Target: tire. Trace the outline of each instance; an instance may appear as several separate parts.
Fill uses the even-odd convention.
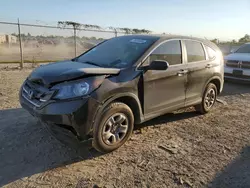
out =
[[[100,152],[105,153],[115,150],[124,144],[128,139],[132,133],[134,125],[134,117],[132,111],[126,104],[118,102],[114,102],[107,106],[103,111],[101,115],[99,120],[94,124],[93,131],[93,139],[92,146],[97,150]]]
[[[203,94],[202,99],[202,103],[198,105],[195,106],[196,111],[197,111],[202,114],[206,114],[207,113],[211,110],[214,105],[216,101],[217,95],[217,88],[215,84],[211,83],[209,83],[206,88]]]

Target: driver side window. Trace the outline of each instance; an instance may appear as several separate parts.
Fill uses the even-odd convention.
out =
[[[149,62],[151,62],[157,60],[163,60],[168,62],[170,66],[173,65],[183,64],[182,63],[182,58],[181,45],[180,40],[174,40],[163,43],[159,46],[150,54],[149,58]]]

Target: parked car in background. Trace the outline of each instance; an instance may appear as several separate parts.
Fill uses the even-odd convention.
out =
[[[216,45],[206,40],[187,37],[166,35],[162,36],[140,35],[131,35],[113,38],[101,43],[79,56],[71,60],[45,65],[34,70],[24,82],[20,91],[20,102],[23,108],[27,109],[32,115],[40,119],[59,140],[68,144],[68,140],[74,140],[81,143],[86,141],[91,141],[93,146],[101,152],[109,152],[116,149],[125,143],[133,131],[134,123],[138,124],[172,111],[185,107],[194,106],[200,113],[204,114],[211,110],[216,100],[217,95],[222,91],[224,75],[224,65],[222,53]]]
[[[230,54],[226,56],[225,57],[225,79],[230,80],[249,81],[250,81],[250,43],[246,43],[238,48],[237,50]]]

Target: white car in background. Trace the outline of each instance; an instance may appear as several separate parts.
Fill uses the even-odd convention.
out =
[[[233,80],[246,81],[250,81],[250,43],[246,43],[238,48],[237,50],[232,53],[224,57],[225,63],[224,72],[224,76],[226,80]]]

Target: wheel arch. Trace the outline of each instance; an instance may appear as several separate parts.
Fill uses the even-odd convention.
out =
[[[113,102],[121,102],[129,106],[132,111],[134,116],[135,124],[139,124],[139,123],[143,122],[144,117],[142,111],[141,104],[139,99],[135,94],[131,93],[122,93],[120,94],[116,94],[116,95],[109,98],[105,101],[102,103],[102,107],[98,110],[98,115],[100,115],[103,110],[110,104]]]
[[[208,84],[211,83],[215,84],[215,85],[217,89],[218,94],[220,94],[222,91],[223,86],[223,82],[221,78],[218,76],[214,76],[208,80],[203,89],[203,94]]]

